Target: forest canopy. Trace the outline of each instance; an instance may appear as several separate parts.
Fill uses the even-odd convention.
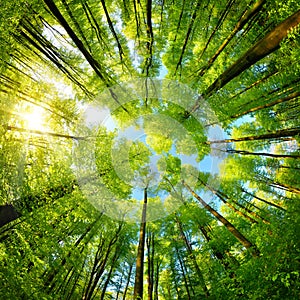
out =
[[[165,0],[8,0],[0,3],[0,243],[0,299],[68,299],[72,300],[113,299],[183,300],[214,299],[300,299],[300,294],[300,213],[300,151],[299,147],[300,131],[299,105],[300,95],[300,4],[298,0],[221,0],[217,1]]]

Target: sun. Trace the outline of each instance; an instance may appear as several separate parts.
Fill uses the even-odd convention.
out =
[[[26,113],[25,114],[24,118],[26,122],[26,127],[29,129],[33,130],[37,130],[41,131],[45,129],[44,119],[43,112],[44,114],[44,110],[41,107],[33,106],[30,112]]]

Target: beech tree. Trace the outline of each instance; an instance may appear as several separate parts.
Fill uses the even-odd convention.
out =
[[[300,46],[299,41],[300,5],[298,1],[248,0],[197,1],[187,0],[92,1],[88,0],[11,0],[0,3],[0,299],[153,299],[299,299],[299,238],[300,150],[299,95]]]

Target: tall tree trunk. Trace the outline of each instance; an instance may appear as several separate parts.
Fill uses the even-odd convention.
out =
[[[204,74],[211,66],[217,58],[237,33],[239,31],[243,28],[246,23],[250,21],[253,17],[253,16],[257,14],[263,6],[266,1],[267,0],[258,0],[253,6],[252,8],[245,11],[244,12],[231,32],[223,42],[222,44],[215,53],[209,60],[205,66],[201,68],[201,69],[198,75],[203,76]]]
[[[115,252],[115,253],[112,259],[111,264],[109,271],[107,275],[107,277],[104,284],[102,288],[100,299],[100,300],[104,300],[105,295],[108,285],[111,280],[111,276],[114,269],[120,253],[116,247]]]
[[[176,244],[175,244],[175,248],[177,256],[180,266],[182,273],[183,278],[186,291],[187,292],[188,300],[192,299],[191,298],[188,282],[187,277],[185,271],[185,269],[183,265],[184,265],[184,262],[183,262],[179,252]],[[176,281],[175,284],[177,284]],[[176,241],[174,242],[176,243]]]
[[[84,292],[84,299],[88,300],[92,299],[95,289],[100,279],[104,272],[111,252],[114,244],[116,243],[119,237],[119,234],[122,228],[123,224],[121,222],[113,236],[110,240],[107,246],[105,243],[105,240],[101,240],[94,258],[94,261],[92,269],[88,283]]]
[[[132,272],[133,266],[133,264],[130,264],[129,266],[129,270],[126,284],[123,294],[123,298],[121,299],[126,300],[126,297],[128,289],[130,282]]]
[[[251,66],[263,58],[279,48],[280,43],[287,35],[290,30],[297,26],[300,22],[300,10],[291,16],[278,25],[270,32],[263,38],[259,41],[251,48],[239,59],[234,63],[218,77],[212,85],[208,87],[206,91],[203,93],[203,97],[206,98],[210,97],[214,92],[220,89],[224,86],[229,82]]]
[[[219,29],[222,25],[228,14],[231,8],[234,4],[235,0],[228,0],[228,1],[225,8],[220,15],[220,18],[219,18],[217,23],[206,43],[200,55],[200,60],[207,49],[209,45],[209,44],[213,38],[216,33],[217,33]]]
[[[148,229],[146,241],[147,247],[147,271],[148,291],[148,300],[153,300],[154,274],[154,244],[155,246],[154,239],[154,233],[153,233],[149,230]]]
[[[120,280],[118,282],[118,287],[116,297],[116,299],[114,300],[118,300],[119,298],[120,292],[121,294],[121,289],[123,282],[123,271],[121,274]]]
[[[208,144],[221,143],[230,143],[235,142],[250,141],[261,140],[274,139],[278,139],[288,137],[294,137],[300,134],[300,129],[298,128],[293,128],[291,129],[287,129],[279,130],[275,132],[264,134],[253,136],[248,136],[237,138],[228,139],[220,140],[209,141],[205,142]]]
[[[156,263],[155,275],[154,288],[154,300],[158,300],[158,295],[159,295],[158,291],[159,283],[159,273],[161,261],[160,262],[157,258]]]
[[[182,224],[179,218],[175,215],[175,219],[182,238],[186,246],[186,248],[192,261],[192,265],[193,264],[201,285],[203,289],[206,298],[210,297],[209,296],[209,292],[207,287],[201,270],[200,269],[193,251],[192,246],[188,240],[182,227]]]
[[[279,154],[268,153],[260,152],[252,152],[244,150],[234,150],[236,149],[227,150],[215,149],[222,152],[237,154],[246,155],[260,156],[264,156],[269,157],[282,159],[283,158],[299,159],[300,157],[300,155]]]
[[[144,253],[145,243],[146,227],[146,223],[147,201],[147,188],[145,188],[144,191],[144,200],[142,213],[142,217],[140,227],[140,232],[138,250],[136,264],[136,271],[134,289],[134,300],[139,299],[143,299],[143,286],[144,264]]]
[[[14,131],[23,132],[34,134],[42,135],[56,137],[68,139],[79,140],[84,140],[87,138],[85,137],[74,136],[62,134],[51,132],[47,132],[39,130],[29,129],[12,126],[5,126],[6,129],[10,131]]]
[[[254,198],[267,204],[281,210],[286,211],[284,208],[274,203],[268,201],[251,193],[245,189],[241,187],[241,191],[246,194],[252,196]]]
[[[257,106],[242,112],[237,114],[231,115],[229,118],[233,119],[238,118],[242,116],[246,115],[250,113],[256,112],[256,111],[271,107],[276,105],[282,103],[292,100],[300,96],[300,92],[295,92],[283,98],[278,99],[272,102]]]
[[[215,189],[211,186],[206,183],[204,183],[199,177],[199,181],[205,186],[214,194],[227,206],[230,208],[239,215],[249,221],[253,224],[254,223],[258,223],[257,221],[244,213],[236,208],[231,203],[227,201],[228,199],[227,195],[222,194],[220,191]]]
[[[223,265],[224,269],[228,271],[229,275],[230,279],[231,278],[235,277],[235,274],[231,267],[230,263],[229,263],[223,253],[218,250],[215,246],[212,246],[212,251],[214,255],[220,262]],[[205,238],[207,242],[211,241],[211,237],[208,234],[207,229],[203,226],[199,225],[199,228],[201,232]],[[233,260],[233,258],[229,251],[227,251],[225,250],[226,255],[232,260]],[[235,259],[233,264],[238,265],[237,261]]]
[[[179,60],[176,66],[175,72],[174,74],[175,76],[177,72],[182,63],[184,53],[191,35],[195,20],[197,16],[197,13],[200,7],[201,3],[202,2],[198,0],[192,16],[191,15],[191,20],[185,38],[184,44],[183,44]]]
[[[183,182],[184,185],[191,193],[203,206],[203,207],[216,217],[236,238],[246,249],[249,249],[253,256],[256,257],[260,255],[259,251],[254,244],[253,244],[241,233],[225,218],[221,215],[209,205],[197,194],[192,190],[190,186]]]
[[[109,86],[109,80],[106,73],[102,66],[98,63],[84,46],[82,42],[78,37],[76,34],[69,25],[68,23],[59,10],[53,0],[43,0],[51,12],[56,18],[71,38],[77,47],[79,49],[95,72],[99,77],[106,85],[107,86]]]

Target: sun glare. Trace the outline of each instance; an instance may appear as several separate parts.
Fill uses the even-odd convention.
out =
[[[31,111],[32,112],[26,113],[24,117],[26,121],[26,125],[28,129],[39,130],[44,130],[45,128],[43,116],[43,109],[39,107],[33,107]]]

